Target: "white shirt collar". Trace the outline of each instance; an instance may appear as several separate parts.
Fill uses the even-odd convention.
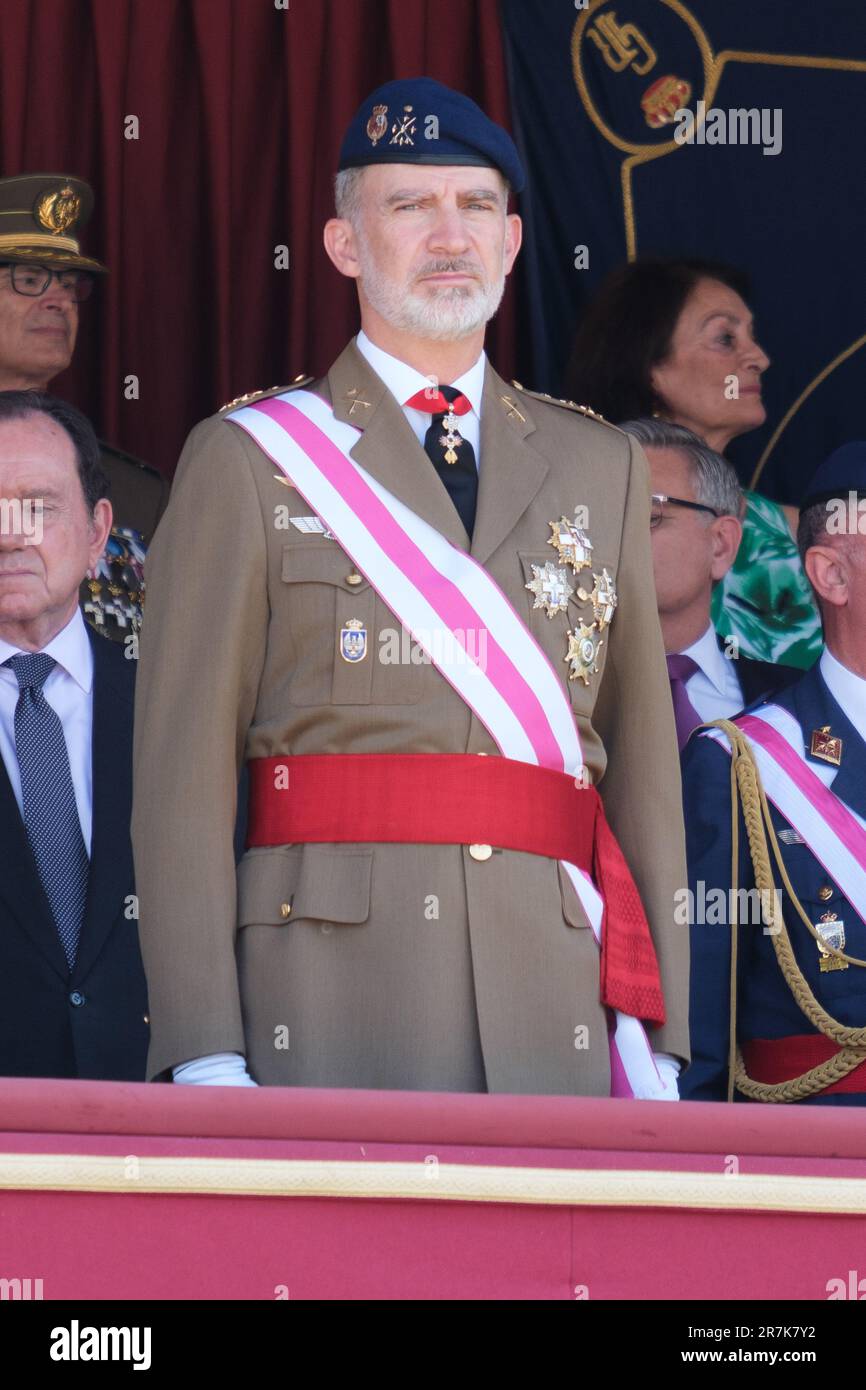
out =
[[[715,629],[711,624],[700,638],[685,650],[681,654],[694,660],[700,669],[716,690],[723,695],[727,693],[729,686],[730,663],[719,648]]]
[[[819,664],[820,672],[831,694],[862,738],[866,741],[866,679],[857,675],[841,663],[825,645]]]
[[[54,658],[55,662],[67,672],[86,694],[91,690],[93,679],[93,652],[81,609],[76,607],[74,614],[64,628],[42,649],[43,653]],[[24,652],[22,648],[11,645],[0,636],[0,666],[12,655]]]
[[[430,389],[430,379],[412,367],[382,350],[362,330],[357,334],[356,345],[369,364],[396,398],[401,406],[420,390]],[[444,383],[452,385],[466,396],[476,415],[480,417],[487,356],[483,350],[473,366],[452,383]]]

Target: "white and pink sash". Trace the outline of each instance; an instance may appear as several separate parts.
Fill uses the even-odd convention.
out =
[[[578,779],[584,763],[574,715],[553,666],[500,588],[485,569],[387,490],[349,455],[362,431],[335,419],[331,406],[310,391],[297,390],[245,406],[225,418],[246,431],[292,483],[413,638],[486,727],[504,757],[566,773]],[[610,1034],[612,1094],[654,1099],[666,1091],[641,1021],[617,1011]],[[600,948],[604,903],[590,876],[572,863],[564,863]],[[451,637],[446,644],[430,641],[431,634],[444,632]]]
[[[866,921],[866,823],[840,800],[806,761],[801,728],[797,720],[780,705],[771,704],[739,717],[734,721],[750,741],[763,786],[768,798],[797,833],[862,919]],[[701,735],[715,738],[730,753],[728,741],[722,730],[712,729]]]

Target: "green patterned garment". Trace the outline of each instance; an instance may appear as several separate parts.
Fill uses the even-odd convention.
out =
[[[822,649],[822,632],[819,614],[782,506],[756,493],[747,492],[743,537],[735,564],[714,590],[711,619],[721,636],[737,636],[742,653],[750,658],[808,669],[818,658]]]

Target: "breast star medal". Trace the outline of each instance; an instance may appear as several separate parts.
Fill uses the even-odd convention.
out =
[[[594,586],[592,590],[588,592],[583,588],[578,589],[578,596],[582,602],[592,602],[594,618],[600,632],[611,623],[618,601],[614,582],[605,567],[600,575],[593,573]]]
[[[549,523],[553,534],[547,543],[556,548],[560,560],[571,565],[576,572],[585,567],[591,569],[591,555],[593,547],[586,532],[564,516],[558,521]]]
[[[598,672],[598,659],[603,640],[595,628],[595,624],[586,625],[581,623],[577,634],[569,630],[567,635],[569,642],[568,650],[564,659],[570,664],[569,680],[581,679],[588,687],[590,675]]]
[[[544,566],[532,565],[533,579],[524,587],[535,595],[534,609],[543,608],[549,618],[567,610],[568,602],[574,591],[569,583],[566,570],[557,566],[552,562],[547,562]]]

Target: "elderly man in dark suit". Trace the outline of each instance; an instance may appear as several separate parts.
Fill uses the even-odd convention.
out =
[[[129,825],[135,649],[104,641],[85,625],[78,600],[81,578],[101,555],[113,521],[97,441],[88,421],[70,405],[30,391],[0,391],[0,861],[0,971],[6,998],[0,1017],[0,1075],[143,1079],[148,1039],[146,990],[138,943]]]
[[[651,528],[655,586],[680,748],[701,721],[733,716],[746,705],[787,685],[801,674],[796,668],[751,659],[740,653],[737,639],[717,633],[711,621],[713,590],[735,562],[742,535],[743,496],[734,468],[691,430],[653,417],[625,422],[622,428],[643,445],[650,466],[652,487]]]

